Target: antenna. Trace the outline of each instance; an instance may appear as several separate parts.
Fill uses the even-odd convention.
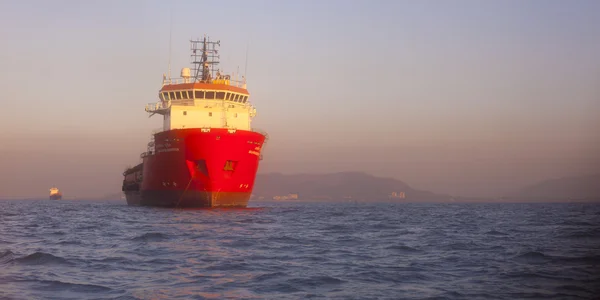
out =
[[[169,35],[169,50],[168,69],[168,74],[169,82],[171,79],[171,66],[172,40],[172,22],[173,24],[172,15],[172,4],[173,6],[172,2],[170,8],[169,6],[170,16],[170,25],[169,30],[170,28]]]
[[[246,55],[244,71],[244,83],[246,82],[247,78],[247,68],[248,58],[249,44],[249,40],[247,43]]]

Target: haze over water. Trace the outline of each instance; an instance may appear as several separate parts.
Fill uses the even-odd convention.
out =
[[[600,6],[599,1],[509,1],[229,1],[225,4],[213,1],[98,1],[4,1],[0,3],[0,34],[4,44],[0,49],[0,86],[3,101],[0,118],[0,198],[45,197],[49,187],[56,185],[70,198],[98,197],[119,192],[124,166],[136,164],[150,137],[151,130],[161,127],[160,118],[148,118],[143,106],[158,100],[157,93],[171,56],[173,76],[178,76],[180,68],[189,66],[188,39],[206,34],[221,41],[221,67],[227,72],[247,73],[251,100],[259,110],[254,125],[269,132],[270,137],[259,172],[314,172],[361,171],[398,178],[417,188],[463,196],[500,196],[521,186],[549,178],[594,173],[600,170]],[[172,28],[172,52],[169,56],[169,30]]]

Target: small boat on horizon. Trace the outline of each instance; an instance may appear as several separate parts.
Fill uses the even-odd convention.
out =
[[[52,200],[61,200],[62,198],[62,194],[59,190],[59,189],[55,187],[51,187],[49,191],[50,191],[49,199]]]

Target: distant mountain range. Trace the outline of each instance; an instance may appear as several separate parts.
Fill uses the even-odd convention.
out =
[[[437,194],[412,188],[402,181],[395,179],[378,177],[361,172],[339,172],[326,174],[295,174],[289,175],[277,173],[258,174],[253,192],[253,199],[259,199],[270,200],[275,198],[284,199],[293,199],[316,200],[350,201],[354,200],[367,201],[392,200],[399,201],[439,202],[451,200],[452,196]]]
[[[524,188],[500,198],[470,198],[453,196],[415,189],[400,180],[375,176],[362,172],[340,172],[323,174],[313,173],[296,174],[266,173],[257,175],[252,200],[294,200],[339,201],[384,201],[407,202],[553,202],[576,201],[600,201],[600,174],[552,179],[541,182]],[[99,198],[105,200],[116,200],[121,199],[123,193],[119,192]]]
[[[524,201],[600,201],[600,174],[595,174],[591,175],[576,176],[545,180],[536,184],[522,188],[516,192],[509,195],[503,199],[510,199]]]

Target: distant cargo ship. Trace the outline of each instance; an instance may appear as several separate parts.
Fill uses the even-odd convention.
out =
[[[146,106],[146,113],[163,115],[163,128],[153,135],[146,152],[141,154],[141,163],[125,170],[122,188],[128,205],[171,207],[246,207],[252,192],[261,155],[261,150],[267,138],[266,133],[261,133],[251,127],[251,121],[257,111],[249,102],[249,93],[246,87],[245,78],[241,81],[235,80],[229,75],[222,74],[216,67],[219,55],[215,47],[221,42],[212,42],[205,37],[201,40],[192,40],[191,45],[193,69],[183,67],[180,79],[173,79],[163,76],[163,84],[158,94],[160,101]]]
[[[51,200],[61,200],[62,198],[62,194],[57,187],[53,187],[50,189],[50,193],[49,198]]]

